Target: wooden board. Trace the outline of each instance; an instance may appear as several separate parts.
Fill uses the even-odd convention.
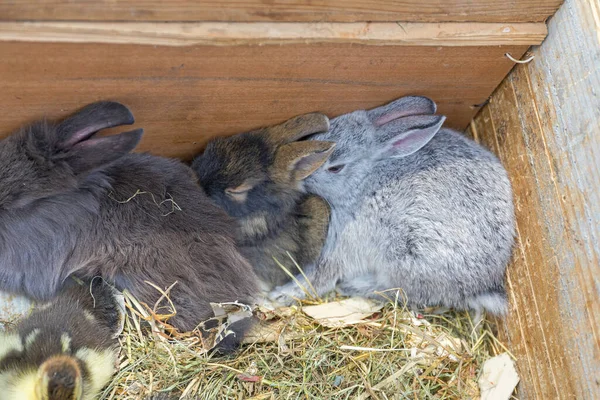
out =
[[[518,398],[523,399],[585,399],[600,398],[600,96],[600,52],[600,4],[595,0],[568,0],[549,24],[549,37],[540,48],[534,51],[535,59],[531,64],[517,67],[494,94],[490,103],[475,119],[470,129],[473,135],[498,153],[510,174],[515,194],[518,229],[518,243],[508,277],[512,306],[510,314],[502,326],[501,333],[518,360],[518,366],[522,378]]]
[[[0,40],[47,42],[136,44],[180,46],[185,45],[238,45],[245,44],[258,45],[271,44],[350,43],[374,45],[443,46],[467,46],[530,45],[540,44],[546,36],[547,31],[545,23],[443,23],[439,24],[423,23],[370,23],[366,22],[348,23],[229,23],[201,22],[197,23],[83,22],[0,22]]]
[[[509,0],[505,1],[491,0],[375,0],[226,0],[219,1],[192,0],[98,0],[94,1],[84,0],[0,0],[0,20],[72,20],[153,21],[225,21],[238,22],[299,21],[342,22],[365,21],[411,21],[434,22],[459,21],[494,22],[542,22],[554,13],[563,0]]]
[[[87,103],[102,99],[114,99],[130,105],[137,119],[137,125],[147,130],[139,150],[189,159],[200,150],[208,139],[216,135],[231,134],[278,122],[298,114],[319,110],[334,116],[357,109],[376,106],[404,95],[421,94],[430,96],[438,102],[440,112],[448,115],[448,125],[464,130],[477,110],[476,105],[483,103],[514,64],[503,55],[508,51],[518,58],[526,51],[526,46],[463,47],[364,46],[345,44],[266,46],[203,46],[177,47],[93,44],[56,44],[0,42],[0,126],[0,134],[6,135],[28,121],[45,116],[51,118],[60,117]]]

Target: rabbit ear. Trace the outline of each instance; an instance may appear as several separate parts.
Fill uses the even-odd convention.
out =
[[[420,96],[405,96],[380,107],[368,111],[367,114],[371,122],[377,127],[399,118],[416,115],[433,115],[436,111],[436,105],[434,101],[426,97]]]
[[[441,128],[446,118],[445,116],[431,115],[421,115],[419,116],[413,116],[396,119],[381,126],[376,130],[375,140],[379,149],[378,154],[379,158],[395,157],[404,157],[413,154],[427,144]]]
[[[62,157],[70,164],[76,174],[85,172],[111,162],[119,158],[133,150],[139,142],[143,133],[141,129],[106,137],[94,138],[97,132],[103,129],[126,124],[134,124],[134,117],[128,108],[120,103],[103,101],[91,104],[85,107],[58,125],[57,130],[58,140],[57,147],[63,153]]]
[[[331,154],[335,146],[335,142],[317,141],[303,141],[288,144],[281,146],[276,153],[272,171],[273,179],[280,182],[295,182],[300,181],[308,177],[322,165],[324,164]]]
[[[134,118],[128,107],[116,102],[103,101],[90,104],[68,118],[58,125],[59,145],[60,149],[67,149],[79,143],[88,139],[102,129],[124,125],[130,125],[134,123]]]
[[[326,132],[329,128],[329,118],[323,114],[317,113],[309,113],[292,118],[281,124],[266,128],[266,133],[269,140],[270,141],[275,144],[283,144],[296,141],[310,135],[322,132]]]
[[[120,158],[132,151],[140,141],[143,134],[143,128],[111,136],[89,139],[76,144],[65,154],[65,160],[71,167],[76,174],[83,173],[107,164]]]

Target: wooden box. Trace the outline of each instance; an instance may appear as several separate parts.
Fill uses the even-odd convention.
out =
[[[448,125],[467,132],[497,153],[507,167],[514,187],[518,224],[518,244],[508,276],[512,311],[500,324],[501,336],[516,357],[521,378],[519,398],[600,398],[600,5],[597,0],[567,0],[549,24],[549,37],[546,22],[560,7],[562,0],[437,0],[409,1],[275,0],[211,1],[55,0],[21,1],[0,0],[0,133],[6,135],[31,119],[42,117],[56,118],[94,100],[113,99],[129,105],[146,133],[138,150],[190,160],[211,137],[235,133],[284,120],[294,115],[317,110],[334,116],[356,109],[372,107],[404,95],[420,94],[432,97],[448,117]],[[512,69],[532,45],[533,61]],[[0,301],[5,309],[17,307],[17,301]]]

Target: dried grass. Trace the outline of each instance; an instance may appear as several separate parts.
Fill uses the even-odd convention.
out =
[[[475,328],[468,313],[453,312],[440,315],[428,314],[418,317],[391,301],[379,312],[359,324],[335,328],[325,327],[302,312],[301,306],[267,311],[259,308],[257,315],[265,320],[249,338],[254,342],[244,345],[236,355],[220,357],[205,351],[199,333],[181,335],[163,326],[153,313],[128,296],[126,301],[130,309],[121,338],[120,370],[102,394],[103,399],[190,398],[197,399],[388,399],[465,399],[478,397],[478,374],[484,361],[506,350],[495,338],[491,324],[485,320]],[[144,328],[143,319],[149,320],[151,328]]]

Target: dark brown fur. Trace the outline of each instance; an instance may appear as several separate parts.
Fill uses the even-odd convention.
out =
[[[214,315],[208,302],[240,301],[250,304],[257,291],[257,280],[250,266],[237,249],[234,240],[235,223],[207,198],[193,177],[193,172],[179,161],[143,154],[127,154],[140,141],[141,130],[99,138],[91,138],[98,129],[134,122],[131,113],[119,103],[99,102],[88,106],[61,124],[40,123],[16,133],[0,142],[0,289],[23,293],[35,299],[49,299],[71,273],[83,278],[100,275],[121,289],[129,289],[134,296],[152,306],[161,295],[148,281],[164,289],[177,282],[169,294],[178,314],[170,321],[181,330],[191,330],[200,322]]]
[[[78,400],[79,398],[77,391],[79,385],[82,379],[80,367],[75,359],[67,356],[55,356],[48,360],[42,366],[46,375],[51,378],[47,385],[47,391],[49,399],[53,399]]]
[[[277,263],[279,261],[294,274],[299,272],[290,256],[303,268],[315,262],[319,255],[325,240],[329,218],[329,207],[324,200],[316,196],[303,194],[302,181],[324,162],[332,151],[333,143],[312,141],[293,142],[312,134],[328,130],[328,119],[322,114],[307,114],[289,120],[279,125],[212,141],[204,153],[196,158],[192,166],[198,175],[200,182],[206,193],[238,221],[238,243],[243,254],[249,259],[260,279],[271,287],[281,285],[290,279]]]
[[[0,375],[9,371],[34,371],[40,368],[47,377],[47,392],[51,399],[74,399],[78,389],[82,390],[91,377],[88,366],[75,356],[79,349],[92,349],[96,351],[116,350],[118,343],[115,337],[120,325],[120,312],[111,287],[103,283],[101,279],[95,279],[93,283],[80,285],[74,282],[63,290],[50,303],[35,310],[26,318],[19,323],[15,329],[9,330],[4,334],[17,333],[21,340],[21,347],[6,354],[0,360]],[[63,347],[64,337],[69,340],[68,350]]]

